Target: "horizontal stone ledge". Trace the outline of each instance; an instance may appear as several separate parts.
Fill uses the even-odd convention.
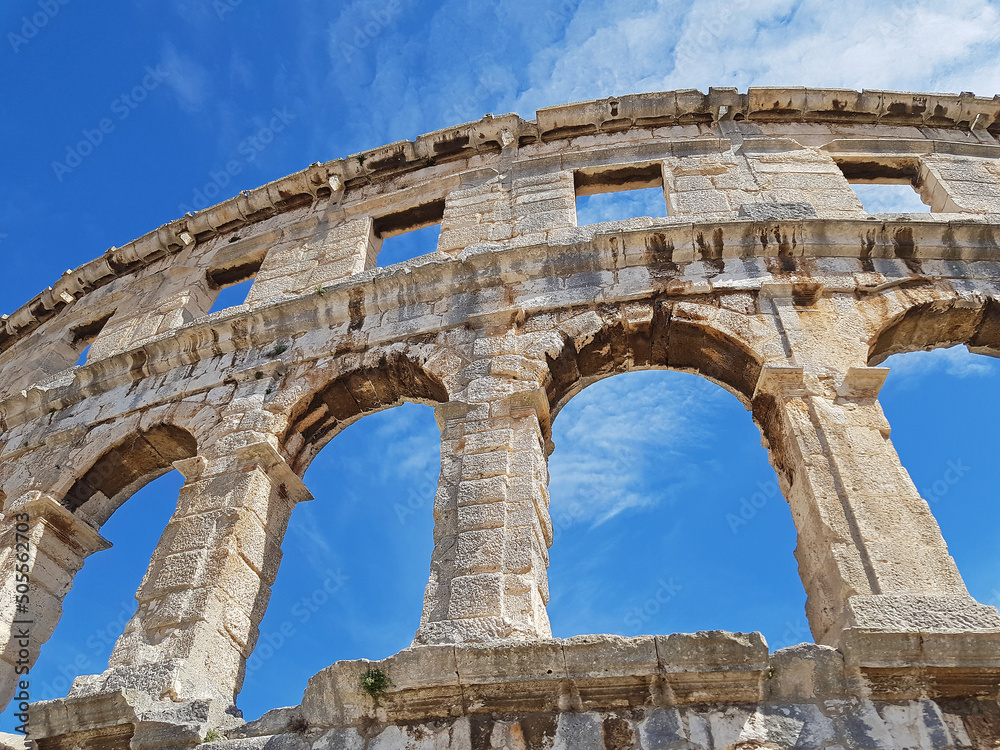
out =
[[[731,220],[696,223],[688,221],[640,219],[556,231],[548,242],[511,247],[501,244],[473,245],[453,259],[436,253],[403,264],[364,271],[324,288],[324,294],[306,293],[247,310],[216,313],[147,340],[135,348],[65,371],[48,385],[29,388],[0,402],[0,423],[10,427],[125,382],[236,350],[238,336],[252,339],[262,351],[282,337],[299,334],[318,325],[330,329],[352,322],[352,307],[391,316],[403,303],[413,306],[455,297],[459,307],[450,313],[397,322],[379,329],[391,333],[368,342],[370,346],[401,340],[407,335],[439,332],[466,324],[474,311],[461,309],[462,300],[483,290],[513,287],[513,311],[536,312],[578,303],[584,295],[593,303],[630,299],[665,285],[650,274],[638,281],[634,273],[611,289],[601,286],[603,277],[623,279],[627,269],[658,268],[668,262],[678,267],[676,276],[691,282],[687,267],[700,262],[706,285],[718,272],[702,258],[705,242],[721,241],[718,261],[781,257],[867,260],[888,273],[893,262],[935,261],[1000,263],[1000,214],[973,218],[962,215],[896,215],[851,219],[803,219],[769,222]],[[555,274],[562,278],[578,275],[590,284],[545,293],[526,288],[518,293],[518,285]],[[857,287],[854,271],[823,270],[831,279],[839,274]],[[749,288],[774,280],[773,272],[748,280]],[[269,364],[262,359],[246,371],[255,374]],[[350,303],[360,294],[360,306]]]
[[[337,726],[357,724],[376,713],[381,720],[404,721],[472,714],[583,710],[656,704],[753,703],[760,699],[769,664],[767,645],[760,633],[748,634],[711,631],[691,634],[627,637],[602,635],[513,643],[414,646],[376,663],[364,660],[338,662],[310,679],[303,698],[303,715],[312,726]],[[361,689],[361,677],[369,669],[379,669],[390,679],[390,688],[376,701]]]
[[[770,654],[760,633],[745,634],[713,631],[690,634],[633,637],[599,635],[521,643],[415,646],[378,662],[363,660],[338,662],[312,677],[303,697],[302,716],[312,726],[351,726],[374,720],[386,722],[419,721],[479,714],[511,715],[540,712],[593,711],[655,706],[746,705],[792,700],[810,702],[853,697],[892,700],[963,697],[997,698],[1000,691],[1000,633],[928,634],[853,631],[843,652],[814,644],[802,644]],[[375,700],[361,689],[361,677],[369,669],[380,669],[390,681],[389,688]]]
[[[917,632],[895,633],[847,628],[841,636],[841,649],[844,655],[848,675],[860,680],[872,700],[905,700],[921,698],[973,698],[1000,700],[1000,630],[972,632]]]

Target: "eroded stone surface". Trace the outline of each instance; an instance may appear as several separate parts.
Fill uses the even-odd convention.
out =
[[[139,487],[174,467],[186,477],[179,501],[137,595],[139,606],[102,674],[79,677],[66,701],[47,706],[43,745],[154,746],[205,738],[216,716],[230,716],[280,560],[283,532],[296,503],[311,498],[300,478],[321,448],[358,417],[410,400],[433,405],[443,435],[432,558],[416,646],[393,658],[404,714],[380,720],[358,697],[354,662],[335,665],[313,679],[302,707],[224,740],[248,747],[738,747],[977,747],[994,731],[1000,613],[971,599],[929,509],[898,460],[877,397],[891,353],[955,345],[1000,355],[1000,141],[1000,104],[976,97],[798,89],[712,90],[639,95],[544,109],[533,120],[493,117],[306,170],[169,224],[69,273],[0,324],[0,697],[9,700],[16,659],[14,537],[21,532],[31,540],[33,643],[40,647],[58,622],[63,598],[87,556],[106,547],[99,528]],[[547,486],[552,418],[573,395],[601,377],[647,367],[697,372],[735,393],[757,422],[798,531],[797,555],[814,639],[828,648],[767,654],[762,640],[730,634],[550,641],[547,569],[552,533]],[[662,187],[669,214],[577,227],[576,196],[637,187]],[[910,180],[934,214],[868,216],[849,185]],[[436,253],[386,269],[376,267],[383,238],[438,221],[443,228]],[[220,287],[254,278],[246,304],[207,315]],[[73,366],[89,343],[87,364]]]

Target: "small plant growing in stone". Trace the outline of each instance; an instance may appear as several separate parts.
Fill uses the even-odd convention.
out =
[[[207,733],[204,740],[205,743],[209,743],[217,741],[222,738],[219,732],[215,729],[210,729]]]
[[[376,705],[378,705],[379,699],[386,694],[391,683],[388,677],[384,671],[376,667],[369,667],[361,676],[360,685],[363,691],[372,697]]]
[[[278,356],[287,351],[288,347],[284,345],[277,345],[273,351],[271,356]]]
[[[260,380],[264,378],[264,373],[261,371],[256,371],[254,376],[256,380]]]
[[[229,243],[233,243],[238,241],[241,239],[239,235],[232,235],[228,240]]]
[[[325,290],[322,285],[320,285],[316,287],[316,292],[319,296],[323,296],[325,294]]]

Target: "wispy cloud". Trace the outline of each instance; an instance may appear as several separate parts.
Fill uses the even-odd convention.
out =
[[[587,388],[562,409],[554,424],[553,439],[557,448],[549,460],[551,511],[556,527],[581,522],[600,524],[627,510],[681,499],[705,479],[706,465],[685,462],[685,450],[712,440],[712,433],[702,426],[710,413],[719,409],[731,396],[706,381],[693,376],[670,373],[648,372],[607,379]]]
[[[161,54],[162,64],[169,72],[165,82],[175,91],[181,109],[190,115],[200,112],[204,106],[210,93],[210,75],[193,57],[179,51],[170,41],[163,43]]]
[[[944,374],[961,378],[997,375],[999,369],[995,360],[989,357],[970,353],[963,345],[949,348],[893,355],[885,360],[882,365],[890,368],[893,377],[904,384],[915,384],[925,376],[935,374]]]
[[[852,186],[860,199],[865,210],[869,213],[925,213],[930,211],[930,206],[924,203],[911,185],[893,185],[863,184]]]
[[[845,0],[834,14],[821,0],[708,0],[700,2],[613,0],[568,0],[543,6],[524,0],[477,4],[446,0],[431,12],[407,0],[347,2],[325,32],[329,69],[321,85],[345,102],[348,127],[338,135],[349,139],[348,149],[365,148],[479,118],[487,112],[516,112],[529,119],[540,107],[636,92],[719,86],[793,85],[952,91],[972,90],[984,96],[1000,90],[1000,69],[991,63],[1000,49],[1000,11],[982,0],[961,0],[951,3]],[[344,140],[324,147],[343,153]],[[531,24],[512,22],[531,17]]]
[[[994,58],[1000,42],[1000,13],[988,3],[966,0],[944,5],[930,2],[898,3],[848,0],[830,14],[828,5],[817,0],[715,1],[684,4],[664,2],[623,12],[611,1],[583,5],[571,25],[587,29],[536,55],[530,67],[532,80],[517,103],[521,111],[562,102],[635,92],[716,86],[794,85],[919,90],[973,90],[988,96],[1000,88],[1000,72],[983,61]]]

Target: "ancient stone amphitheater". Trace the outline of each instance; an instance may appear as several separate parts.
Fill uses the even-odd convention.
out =
[[[139,487],[175,467],[187,481],[137,594],[138,608],[101,674],[78,678],[66,698],[29,706],[31,732],[39,748],[182,748],[207,740],[216,748],[456,749],[993,748],[1000,744],[1000,614],[970,597],[932,515],[897,458],[877,396],[892,353],[964,344],[977,353],[1000,354],[1000,97],[760,88],[644,94],[543,109],[534,120],[496,116],[318,165],[172,222],[65,274],[0,325],[0,499],[3,503],[2,703],[17,693],[17,664],[31,661],[60,618],[62,600],[88,555],[107,548],[100,527]],[[814,642],[770,653],[761,635],[717,631],[629,638],[595,635],[552,640],[547,615],[547,550],[553,542],[546,485],[552,419],[568,400],[595,380],[644,367],[694,371],[728,389],[753,413],[798,531],[797,556]],[[434,548],[419,631],[411,647],[380,663],[339,662],[309,680],[301,704],[243,724],[234,705],[281,557],[282,536],[296,503],[311,499],[300,478],[318,451],[354,420],[405,401],[432,404],[440,426],[442,466],[434,510]],[[661,186],[669,216],[577,226],[577,195]],[[866,214],[851,183],[910,183],[932,210],[929,214]],[[376,267],[382,239],[435,223],[442,225],[437,251],[405,264]],[[246,304],[207,315],[220,288],[253,278]],[[19,564],[30,571],[30,607],[18,614]],[[362,690],[363,675],[389,678],[384,689]]]

